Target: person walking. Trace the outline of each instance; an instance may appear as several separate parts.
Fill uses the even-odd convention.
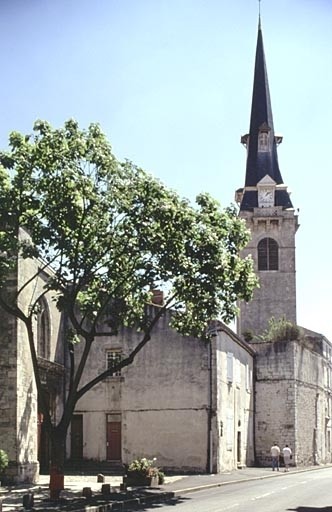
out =
[[[271,448],[270,453],[271,451],[272,463],[272,469],[274,472],[276,468],[278,472],[279,470],[279,465],[280,449],[276,442]]]
[[[289,469],[290,461],[292,456],[292,452],[288,445],[286,444],[282,451],[283,455],[285,468],[284,470],[285,472],[287,471],[288,473]]]

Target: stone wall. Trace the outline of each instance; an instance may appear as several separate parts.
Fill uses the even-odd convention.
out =
[[[259,278],[260,287],[256,289],[252,300],[248,303],[240,302],[240,314],[238,320],[238,334],[242,335],[247,331],[260,335],[267,327],[271,317],[279,318],[285,317],[296,325],[296,285],[295,262],[295,235],[298,225],[298,220],[293,210],[283,210],[281,206],[272,208],[255,208],[253,212],[241,212],[241,216],[246,222],[247,227],[251,232],[252,237],[247,246],[242,252],[242,256],[252,255],[255,265],[255,271]],[[274,239],[278,243],[279,251],[279,271],[258,271],[258,257],[257,248],[259,241],[266,237]]]
[[[275,441],[281,446],[287,443],[292,449],[294,453],[293,463],[297,465],[307,465],[328,462],[332,459],[328,440],[330,427],[326,419],[326,412],[328,408],[329,393],[325,384],[325,368],[326,362],[319,351],[315,351],[314,346],[306,344],[303,340],[296,341],[252,344],[257,351],[256,360],[256,402],[255,406],[256,442],[256,458],[258,463],[265,466],[270,464],[270,448]]]
[[[1,412],[0,417],[0,448],[5,450],[8,454],[11,463],[16,460],[17,451],[16,440],[16,430],[17,420],[16,416],[17,398],[17,345],[15,341],[17,333],[17,320],[9,316],[0,308],[0,350],[1,354],[0,361],[0,408]]]
[[[6,474],[9,479],[18,482],[37,482],[39,474],[37,418],[38,412],[38,406],[37,393],[26,327],[22,321],[6,313],[0,308],[0,347],[2,355],[0,361],[0,405],[2,413],[0,417],[0,447],[7,451],[10,462]],[[26,286],[22,287],[39,269],[40,264],[37,260],[27,259],[25,260],[18,260],[16,269],[13,273],[9,282],[6,293],[16,294],[17,290],[23,289],[18,298],[18,303],[23,312],[27,315],[39,294],[44,293],[44,286],[47,275],[43,272]],[[49,340],[50,348],[50,356],[54,362],[59,345],[62,345],[61,328],[61,316],[50,296],[45,296],[45,301],[48,305],[49,315],[50,336]],[[33,328],[35,340],[37,340],[37,322],[34,322]]]

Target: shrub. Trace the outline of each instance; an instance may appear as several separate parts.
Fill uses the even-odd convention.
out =
[[[268,329],[259,337],[263,341],[268,341],[272,342],[281,341],[289,341],[298,339],[300,334],[299,328],[284,317],[277,319],[273,317],[269,320]]]
[[[165,480],[165,475],[163,471],[159,471],[158,474],[158,484],[160,485],[164,484]]]
[[[4,450],[0,449],[0,472],[2,472],[8,465],[8,456],[6,452]]]
[[[245,341],[249,343],[250,342],[254,339],[254,336],[252,331],[248,330],[242,333],[243,336]]]
[[[138,458],[131,462],[127,468],[127,473],[129,476],[142,477],[151,477],[158,476],[159,470],[155,465],[156,458],[151,459],[143,458]]]

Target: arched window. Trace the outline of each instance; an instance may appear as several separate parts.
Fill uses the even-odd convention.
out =
[[[49,359],[50,355],[50,324],[48,308],[47,304],[45,300],[41,300],[39,303],[39,310],[37,318],[37,352],[39,356],[45,359]]]
[[[258,140],[258,151],[264,152],[268,151],[269,147],[269,132],[265,131],[263,131],[259,133]]]
[[[274,239],[270,238],[264,238],[259,242],[258,247],[258,271],[278,270],[278,244]]]

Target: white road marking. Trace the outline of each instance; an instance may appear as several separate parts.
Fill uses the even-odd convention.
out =
[[[252,501],[255,500],[263,498],[271,495],[275,493],[275,491],[271,491],[273,492],[266,493],[255,497],[251,499]]]

